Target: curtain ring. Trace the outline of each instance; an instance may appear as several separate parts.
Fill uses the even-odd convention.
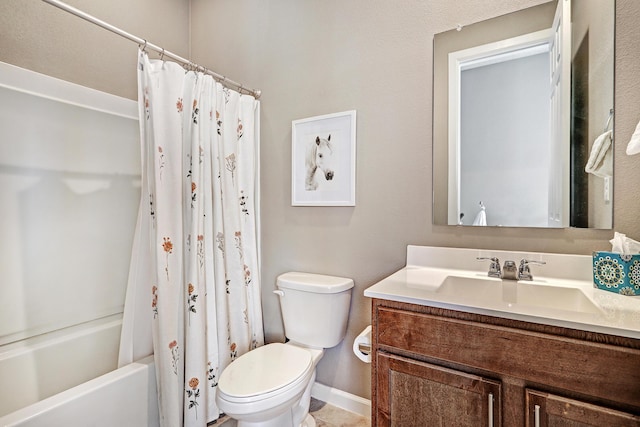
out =
[[[163,47],[162,50],[160,57],[160,60],[164,61],[164,58],[165,50]]]
[[[141,49],[142,51],[146,53],[147,44],[147,40],[146,39],[142,39],[144,40],[144,44]]]

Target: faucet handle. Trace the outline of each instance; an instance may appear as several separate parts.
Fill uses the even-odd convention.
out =
[[[533,277],[531,273],[529,268],[529,264],[533,264],[542,265],[546,264],[546,262],[533,260],[521,259],[518,274],[518,280],[533,280]]]
[[[491,261],[491,263],[489,267],[488,276],[490,277],[494,277],[501,278],[501,271],[500,262],[498,258],[496,257],[477,257],[477,260],[487,260]]]

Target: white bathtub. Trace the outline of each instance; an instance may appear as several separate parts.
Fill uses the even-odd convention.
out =
[[[115,370],[121,325],[121,314],[74,327],[30,339],[0,348],[0,427],[58,427],[142,427],[159,425],[156,391],[155,369],[152,356]]]

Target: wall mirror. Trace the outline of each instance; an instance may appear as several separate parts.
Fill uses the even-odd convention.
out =
[[[434,224],[561,228],[569,227],[611,229],[613,225],[614,36],[615,1],[560,0],[550,2],[434,35],[433,182]]]

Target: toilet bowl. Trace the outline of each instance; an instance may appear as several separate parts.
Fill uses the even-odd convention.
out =
[[[292,344],[273,343],[258,348],[239,358],[223,371],[218,383],[217,401],[220,407],[226,414],[238,421],[238,427],[248,426],[257,427],[281,427],[296,426],[313,427],[316,422],[303,424],[308,412],[308,403],[302,397],[310,394],[311,388],[315,379],[315,367],[324,352],[318,349],[305,349]]]
[[[353,284],[352,279],[306,273],[286,273],[278,277],[276,294],[280,296],[285,334],[290,342],[268,344],[242,355],[223,370],[218,382],[216,400],[220,410],[237,420],[237,427],[315,427],[315,421],[309,413],[311,390],[316,376],[315,369],[326,348],[335,346],[344,338]]]

